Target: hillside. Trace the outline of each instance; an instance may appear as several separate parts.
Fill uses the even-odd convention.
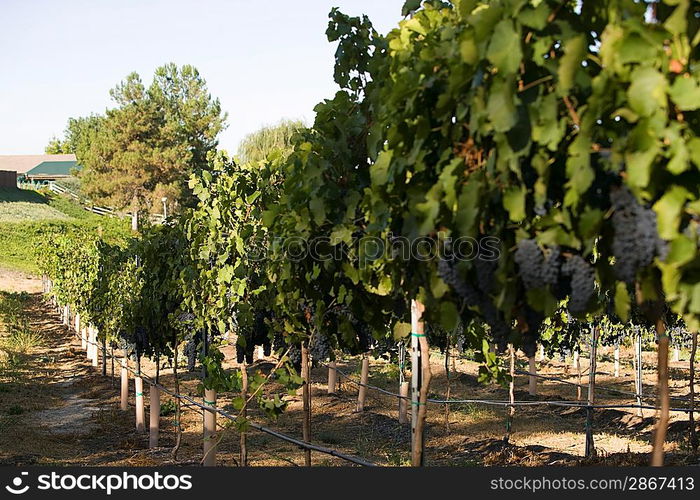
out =
[[[34,250],[46,237],[51,230],[64,226],[77,226],[96,229],[101,226],[108,234],[126,234],[129,224],[121,220],[102,217],[88,212],[68,198],[49,193],[45,194],[33,191],[14,189],[0,189],[0,272],[4,269],[34,273],[38,272],[35,260]]]
[[[34,191],[15,189],[2,188],[0,191],[0,222],[44,221],[53,220],[70,220],[69,216],[53,206],[50,199]]]

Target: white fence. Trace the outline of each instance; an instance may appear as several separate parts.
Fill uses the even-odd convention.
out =
[[[51,180],[48,184],[41,184],[30,182],[18,182],[18,188],[22,189],[37,190],[43,188],[47,188],[56,194],[68,196],[83,206],[85,210],[100,216],[117,217],[133,217],[131,212],[121,213],[109,207],[102,207],[94,205],[88,198],[82,197],[77,193]],[[160,214],[150,214],[148,217],[151,223],[160,225],[165,223],[165,217]]]

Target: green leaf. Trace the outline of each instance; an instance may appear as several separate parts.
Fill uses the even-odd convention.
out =
[[[370,168],[370,174],[373,187],[374,186],[382,186],[387,183],[389,165],[390,166],[393,154],[392,150],[381,151],[375,163]]]
[[[627,167],[627,182],[630,186],[644,188],[649,184],[651,173],[651,168],[659,151],[655,146],[647,150],[627,153],[625,158]]]
[[[455,221],[462,236],[475,236],[477,220],[479,212],[480,193],[481,183],[477,180],[472,181],[468,181],[463,187],[458,200],[458,208]]]
[[[405,338],[409,336],[411,332],[411,323],[397,322],[394,326],[393,333],[394,339],[397,341],[401,339]]]
[[[690,76],[678,76],[669,90],[669,95],[676,105],[681,111],[691,111],[700,108],[700,87],[694,77]]]
[[[666,92],[668,83],[664,76],[657,70],[648,66],[644,66],[636,69],[631,76],[631,84],[628,90],[628,98],[631,108],[640,115],[645,116],[650,116],[660,108],[665,110],[666,106]]]
[[[616,286],[614,299],[615,313],[624,324],[628,321],[631,304],[630,298],[626,284],[622,282],[618,282]]]
[[[442,302],[440,309],[440,323],[443,328],[448,331],[451,331],[455,329],[459,321],[459,313],[454,303],[450,302]]]
[[[646,38],[635,32],[627,32],[619,44],[617,51],[617,56],[620,63],[624,64],[644,62],[652,59],[657,56],[658,48],[654,45]]]
[[[657,224],[660,237],[667,240],[673,240],[678,234],[678,229],[684,204],[691,196],[686,188],[679,186],[673,186],[654,204],[653,208],[657,215]]]
[[[559,84],[557,89],[558,95],[567,95],[570,89],[572,88],[576,73],[580,67],[586,53],[586,37],[582,34],[567,41],[564,46],[564,54],[561,58],[560,64],[558,70],[558,74]]]
[[[525,208],[525,203],[527,191],[525,186],[510,186],[503,195],[503,206],[509,213],[510,219],[515,222],[520,222],[526,217]]]
[[[500,132],[505,132],[511,129],[515,124],[517,120],[516,108],[514,101],[514,89],[504,82],[500,80],[496,80],[493,85],[489,96],[486,110],[495,131]]]
[[[468,30],[460,43],[460,53],[463,61],[469,65],[473,65],[478,62],[479,54],[477,46],[473,38],[473,33]]]
[[[325,220],[326,215],[324,202],[322,198],[318,197],[312,197],[309,203],[309,207],[314,218],[314,222],[318,225],[322,225]]]
[[[689,0],[681,0],[677,2],[678,6],[674,9],[673,13],[668,17],[664,23],[664,27],[672,34],[677,36],[685,33],[688,26],[687,17],[687,13],[689,6]],[[676,2],[671,3],[667,1],[666,4],[675,4]]]
[[[686,142],[686,146],[689,154],[690,160],[695,164],[696,168],[700,169],[700,138],[694,137]]]
[[[402,16],[407,16],[415,11],[421,7],[422,0],[406,0],[402,8]]]
[[[670,242],[668,254],[665,260],[666,264],[676,267],[682,266],[692,261],[696,257],[697,247],[696,242],[689,238],[683,235],[680,235]]]
[[[349,245],[352,243],[352,228],[345,226],[338,226],[331,232],[330,239],[330,245],[337,245],[344,242]]]
[[[518,15],[518,20],[524,25],[537,30],[541,30],[546,26],[547,20],[550,14],[549,6],[546,2],[542,2],[534,8],[524,8]]]
[[[519,33],[514,30],[512,21],[508,19],[504,19],[497,24],[494,30],[486,55],[487,59],[492,62],[499,72],[505,75],[515,74],[518,70],[522,57],[521,41]]]

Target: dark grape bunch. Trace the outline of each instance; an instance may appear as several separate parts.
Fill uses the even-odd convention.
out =
[[[332,349],[328,337],[323,335],[317,328],[312,335],[309,344],[309,353],[314,364],[327,361],[333,357]]]
[[[474,262],[474,266],[476,271],[477,283],[478,288],[484,293],[488,294],[492,292],[495,284],[495,272],[497,268],[497,261],[482,259],[480,255]]]
[[[142,326],[136,326],[133,333],[131,342],[134,346],[137,356],[140,356],[150,351],[150,341],[147,329]]]
[[[618,278],[627,283],[631,283],[635,280],[637,271],[650,264],[655,256],[665,259],[667,251],[666,244],[658,235],[656,216],[654,211],[639,204],[633,193],[626,186],[611,192],[610,199],[613,209],[612,223],[614,231],[612,250],[615,260],[614,268]]]
[[[244,359],[248,363],[252,363],[254,359],[255,346],[263,346],[265,355],[270,355],[272,348],[271,342],[269,336],[269,326],[265,320],[271,316],[267,313],[262,311],[256,311],[254,314],[253,322],[250,328],[243,328],[239,329],[239,335],[242,335],[246,345],[236,344],[236,354],[238,363],[243,363]]]
[[[479,288],[474,287],[461,278],[452,261],[442,258],[438,262],[437,268],[438,274],[443,281],[455,291],[468,307],[478,307],[490,329],[491,335],[501,351],[506,350],[510,330],[501,313],[488,295],[488,291],[492,285],[493,279],[488,283],[480,284]],[[492,278],[497,264],[478,259],[476,266],[484,266],[483,272],[487,266],[493,266],[490,270]]]
[[[555,246],[550,248],[548,253],[543,262],[541,275],[543,284],[551,286],[556,286],[559,280],[561,264],[561,252],[559,246]]]
[[[296,371],[299,373],[301,372],[302,360],[301,348],[296,345],[292,345],[289,350],[288,355],[290,362]]]
[[[200,350],[200,344],[202,340],[201,331],[192,330],[186,337],[186,342],[184,350],[184,354],[187,359],[187,370],[191,372],[195,371],[196,361],[199,356]]]
[[[452,262],[446,259],[440,258],[438,261],[437,271],[440,278],[449,286],[454,289],[458,296],[464,300],[468,306],[477,306],[481,302],[479,294],[475,288],[461,278],[457,270]]]
[[[564,275],[571,276],[571,291],[568,308],[570,312],[576,315],[580,315],[586,311],[588,304],[595,291],[595,277],[593,269],[580,255],[574,255],[566,260],[562,267],[562,272]]]
[[[543,254],[537,243],[531,239],[524,239],[518,242],[514,257],[515,261],[518,266],[518,272],[526,288],[531,289],[542,287],[544,285],[543,276],[543,268],[545,261]]]
[[[375,341],[369,324],[360,318],[359,318],[345,305],[341,305],[334,308],[334,313],[339,317],[341,316],[346,318],[352,325],[357,335],[357,350],[361,353],[365,353],[371,350],[375,344]]]

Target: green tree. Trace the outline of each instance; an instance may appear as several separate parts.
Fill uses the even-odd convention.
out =
[[[218,145],[218,135],[225,126],[226,114],[222,113],[220,103],[208,93],[206,82],[192,66],[178,67],[172,63],[157,69],[151,86],[146,88],[138,74],[133,73],[109,92],[117,107],[108,110],[103,118],[92,117],[70,121],[66,140],[71,143],[83,168],[80,175],[84,192],[93,200],[121,209],[128,207],[160,212],[162,196],[171,200],[171,210],[182,204],[188,204],[192,198],[186,181],[192,173],[207,166],[206,158]]]
[[[55,136],[53,136],[45,148],[45,154],[66,154],[71,152],[67,150],[67,144],[63,141]]]
[[[79,160],[89,147],[92,138],[99,128],[104,117],[96,114],[92,114],[86,117],[70,118],[63,134],[63,138],[52,137],[45,149],[46,154],[76,154]]]
[[[268,154],[274,150],[280,150],[286,153],[292,152],[293,146],[292,139],[296,133],[305,128],[305,124],[299,120],[290,120],[284,119],[277,124],[263,127],[257,131],[249,134],[243,138],[238,147],[237,160],[241,163],[245,163],[258,162],[267,158]]]

